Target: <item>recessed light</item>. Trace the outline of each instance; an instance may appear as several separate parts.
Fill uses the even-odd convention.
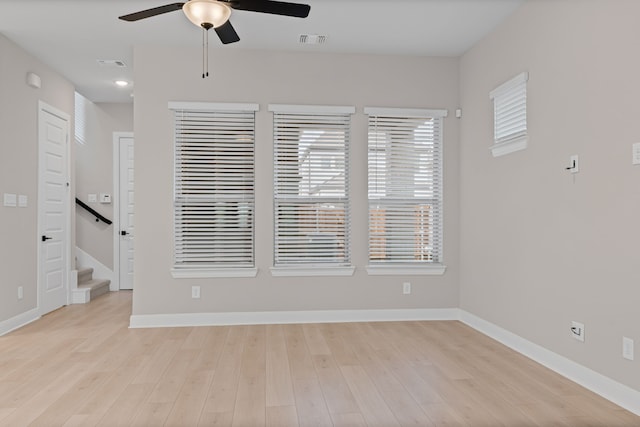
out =
[[[121,87],[125,87],[129,85],[129,82],[124,80],[117,80],[114,82],[117,86]]]

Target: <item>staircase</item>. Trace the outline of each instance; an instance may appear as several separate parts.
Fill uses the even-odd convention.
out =
[[[109,290],[110,280],[100,279],[93,279],[93,268],[86,268],[78,270],[78,289],[89,289],[90,296],[89,300],[93,300],[95,298],[108,292]]]

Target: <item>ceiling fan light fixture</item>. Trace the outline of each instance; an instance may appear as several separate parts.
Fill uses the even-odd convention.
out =
[[[221,1],[213,0],[189,0],[183,4],[183,11],[187,17],[194,25],[208,29],[212,27],[217,28],[227,22],[231,14],[231,9],[228,5]]]

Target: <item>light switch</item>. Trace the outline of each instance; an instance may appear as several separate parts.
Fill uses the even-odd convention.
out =
[[[97,202],[97,194],[88,194],[88,201],[89,203],[93,203]]]
[[[26,208],[28,205],[28,196],[26,195],[19,195],[18,198],[18,206],[21,208]]]
[[[17,195],[15,194],[8,193],[4,193],[4,206],[7,207],[16,207],[17,205]]]
[[[108,204],[111,203],[111,196],[110,194],[102,193],[100,195],[100,203],[104,204]]]

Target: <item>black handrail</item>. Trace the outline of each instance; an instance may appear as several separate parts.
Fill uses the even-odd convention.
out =
[[[83,202],[77,198],[75,199],[76,203],[96,217],[96,222],[102,221],[108,225],[112,225],[112,221],[108,219]]]

